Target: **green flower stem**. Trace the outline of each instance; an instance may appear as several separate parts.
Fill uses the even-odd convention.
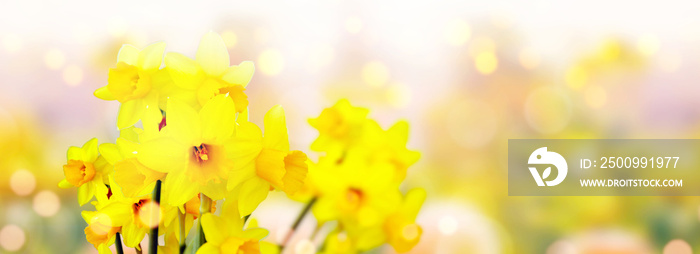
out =
[[[246,223],[249,219],[251,215],[251,214],[244,216],[244,223]]]
[[[198,230],[198,240],[196,243],[197,245],[195,250],[199,249],[200,247],[206,243],[206,237],[203,230],[201,221],[204,214],[209,213],[211,209],[212,201],[210,198],[203,193],[200,193],[200,212]]]
[[[115,246],[117,254],[122,254],[124,253],[122,244],[121,235],[120,233],[116,233]]]
[[[185,252],[186,246],[186,238],[185,231],[186,227],[185,226],[186,214],[182,212],[178,211],[179,223],[179,232],[180,242],[179,253],[182,254]]]
[[[312,233],[310,237],[310,241],[311,239],[312,243],[315,239],[317,235],[320,231],[322,227],[325,224],[317,224],[317,225]]]
[[[315,197],[309,201],[297,217],[292,226],[290,230],[285,237],[281,245],[280,246],[280,253],[283,253],[282,252],[291,239],[296,230],[299,226],[305,216],[310,210],[313,205],[316,201],[316,197]]]
[[[149,252],[147,253],[153,254],[157,254],[158,244],[159,227],[159,223],[157,222],[150,225],[157,225],[153,228],[152,228],[149,234]],[[152,195],[152,199],[156,204],[160,205],[161,182],[160,180],[157,180]],[[151,220],[157,219],[160,208],[157,210],[152,212],[155,213],[151,215]]]

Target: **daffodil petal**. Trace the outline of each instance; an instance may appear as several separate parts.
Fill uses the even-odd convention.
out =
[[[244,162],[236,162],[237,166],[232,169],[229,173],[229,176],[227,182],[227,190],[232,190],[237,187],[238,187],[244,182],[256,176],[255,163],[255,159]]]
[[[223,75],[222,79],[228,83],[242,86],[245,88],[253,77],[255,69],[254,63],[250,61],[244,61],[237,66],[233,66],[228,69]]]
[[[140,50],[132,45],[126,44],[124,44],[119,51],[117,58],[117,62],[123,62],[130,65],[135,65],[138,63],[138,59]]]
[[[237,122],[240,123],[249,122],[249,111],[247,107],[246,109],[239,113],[237,117]]]
[[[201,131],[199,114],[190,106],[176,99],[170,98],[168,101],[168,105],[166,115],[166,119],[169,133],[174,137],[176,137],[188,145],[195,146],[201,145],[196,141],[201,141]]]
[[[159,69],[162,63],[164,50],[166,45],[164,42],[158,42],[150,45],[146,47],[140,52],[138,60],[138,64],[143,70],[148,71],[153,71]]]
[[[217,254],[221,253],[220,249],[219,247],[214,245],[211,243],[205,243],[204,245],[200,246],[200,247],[196,252],[196,254]]]
[[[116,149],[117,147],[119,153],[122,160],[131,157],[135,157],[136,154],[138,150],[138,143],[137,145],[138,139],[137,137],[136,139],[137,141],[132,141],[128,139],[123,137],[120,137],[116,139]],[[128,138],[132,138],[134,137],[130,137]],[[104,157],[104,152],[103,155]]]
[[[99,145],[99,151],[101,155],[106,159],[109,164],[113,165],[119,161],[123,160],[123,157],[120,152],[119,149],[116,144],[108,143],[104,143]]]
[[[279,245],[269,242],[265,241],[261,241],[259,244],[260,244],[260,253],[263,254],[280,254],[280,250]]]
[[[67,155],[67,160],[83,160],[83,152],[81,148],[80,147],[72,146],[68,148]]]
[[[409,125],[407,121],[403,120],[401,120],[396,123],[387,130],[388,133],[392,135],[393,138],[395,138],[397,143],[402,144],[406,144],[408,140],[409,129]]]
[[[135,127],[130,127],[132,128],[125,128],[120,130],[120,135],[118,139],[117,138],[117,143],[119,146],[119,139],[122,139],[138,143],[139,141],[139,133],[141,133],[144,131],[140,129]]]
[[[200,191],[212,199],[215,200],[223,199],[225,197],[227,188],[227,182],[225,181],[215,182],[211,181],[206,184],[207,185],[201,186]]]
[[[217,245],[220,245],[230,234],[231,228],[228,224],[226,219],[215,215],[210,213],[202,215],[202,227],[206,236],[207,241]]]
[[[195,60],[193,60],[179,53],[170,52],[166,54],[165,58],[166,68],[172,79],[175,85],[184,89],[192,90],[197,88],[200,84],[199,79],[204,78],[200,73],[200,69]]]
[[[95,192],[94,185],[90,183],[86,184],[84,184],[79,187],[78,188],[78,201],[81,207],[87,203],[91,200],[94,195]]]
[[[251,214],[257,207],[267,196],[269,191],[270,185],[265,181],[259,178],[252,178],[241,185],[239,201],[239,212],[241,216],[245,216]]]
[[[231,195],[227,196],[222,205],[220,213],[220,216],[224,218],[241,218],[238,209],[238,200]],[[238,228],[243,228],[243,220],[237,219],[228,219],[229,227]]]
[[[213,98],[200,110],[199,115],[201,121],[202,135],[202,139],[207,142],[211,142],[219,144],[228,139],[231,138],[235,128],[236,110],[233,102],[227,95],[218,95]]]
[[[85,143],[81,149],[83,153],[83,157],[82,160],[86,162],[94,162],[97,158],[99,156],[98,147],[98,142],[97,138],[93,138],[91,139]]]
[[[95,197],[97,198],[98,202],[103,203],[108,202],[108,197],[107,197],[109,189],[107,187],[102,181],[102,179],[96,178],[94,179],[93,179],[95,191]]]
[[[130,202],[122,201],[117,201],[108,204],[99,211],[109,216],[113,227],[123,226],[132,219],[133,212],[132,208],[132,204]]]
[[[262,149],[262,135],[260,130],[254,123],[246,122],[239,125],[237,129],[236,136],[229,147],[230,157],[233,162],[233,167],[229,174],[227,190],[231,190],[238,186],[243,182],[255,176],[255,162]]]
[[[132,159],[118,162],[114,166],[114,180],[122,189],[124,196],[129,197],[135,197],[147,184],[145,181],[145,176],[138,171],[136,163],[133,158]]]
[[[137,246],[143,239],[148,231],[148,229],[146,228],[139,228],[135,222],[131,222],[133,223],[127,223],[126,225],[122,226],[122,233],[124,237],[124,244],[129,247],[137,247]]]
[[[132,126],[137,123],[143,114],[143,105],[142,100],[134,99],[136,100],[130,100],[125,102],[121,104],[118,115],[117,120],[117,127],[120,129],[126,128]]]
[[[158,108],[157,97],[154,102],[146,102],[144,105],[144,112],[141,121],[144,128],[145,129],[153,131],[158,131],[163,117],[162,113],[159,107]]]
[[[188,201],[199,192],[199,184],[193,184],[191,180],[187,176],[186,172],[182,169],[169,173],[164,182],[163,187],[163,191],[167,193],[167,201],[170,205],[177,206],[184,204]]]
[[[73,185],[69,183],[66,179],[64,179],[60,181],[58,185],[61,188],[69,188],[73,187]]]
[[[269,233],[269,231],[265,229],[261,228],[251,228],[249,229],[248,229],[243,232],[243,236],[246,238],[253,238],[259,240],[260,240],[266,237]]]
[[[145,142],[140,146],[136,156],[139,162],[140,162],[147,167],[156,171],[166,173],[184,167],[187,160],[187,151],[188,147],[168,137],[161,137]]]
[[[282,106],[276,105],[265,114],[264,121],[264,127],[265,131],[263,140],[265,148],[270,148],[282,151],[289,151],[288,131],[287,133],[285,115]]]
[[[98,248],[98,254],[112,254],[111,250],[110,250],[108,245],[106,244],[101,244]]]
[[[107,88],[107,86],[103,86],[94,91],[93,95],[98,98],[104,100],[116,100],[116,98]]]
[[[420,208],[425,200],[427,195],[425,190],[421,188],[414,188],[407,193],[404,199],[403,210],[408,213],[408,215],[411,219],[415,219]]]
[[[229,54],[226,46],[222,38],[217,34],[213,32],[209,32],[202,37],[196,55],[196,61],[208,75],[217,77],[222,75],[228,68],[230,64]]]

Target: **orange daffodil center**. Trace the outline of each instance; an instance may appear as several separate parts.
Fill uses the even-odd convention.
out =
[[[346,198],[347,204],[349,209],[356,210],[362,205],[363,199],[363,195],[364,197],[362,190],[354,188],[349,188],[346,193]]]
[[[141,209],[141,208],[145,203],[151,201],[148,199],[141,199],[132,205],[132,208],[134,216],[138,216]]]
[[[198,146],[194,146],[194,150],[193,153],[194,158],[197,163],[203,163],[209,160],[209,153],[207,149],[207,146],[203,144],[202,144]]]

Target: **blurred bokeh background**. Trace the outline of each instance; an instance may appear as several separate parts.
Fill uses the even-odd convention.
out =
[[[114,65],[119,47],[126,42],[141,48],[155,41],[166,41],[167,50],[194,56],[200,37],[210,29],[221,34],[229,47],[232,63],[253,60],[257,71],[248,88],[252,121],[261,124],[264,112],[276,103],[285,106],[292,147],[312,154],[308,148],[318,134],[306,121],[342,98],[371,110],[370,115],[386,127],[403,118],[411,123],[409,147],[421,151],[422,158],[408,173],[404,188],[424,187],[429,196],[417,220],[425,228],[422,240],[412,253],[687,253],[700,250],[700,197],[508,197],[507,192],[507,139],[512,138],[699,138],[700,112],[700,29],[700,2],[694,1],[428,1],[348,1],[202,1],[183,3],[168,1],[9,1],[0,1],[0,253],[92,253],[96,250],[85,240],[75,189],[58,189],[67,146],[79,146],[92,136],[109,143],[119,136],[115,124],[119,103],[100,101],[91,92],[107,83],[107,70]],[[261,226],[271,229],[270,240],[280,239],[302,206],[275,194],[256,211]],[[305,227],[310,230],[314,221],[307,218]],[[390,253],[392,248],[382,248],[376,253]]]

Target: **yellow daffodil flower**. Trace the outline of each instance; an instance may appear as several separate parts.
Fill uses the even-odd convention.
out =
[[[163,178],[166,174],[161,172],[155,171],[145,166],[138,161],[136,157],[137,149],[138,144],[123,137],[116,139],[116,144],[106,143],[99,146],[100,152],[109,163],[114,166],[114,177],[115,181],[121,188],[125,197],[135,197],[149,194],[153,190],[156,181]]]
[[[109,216],[103,213],[96,211],[83,211],[82,216],[88,225],[84,230],[88,242],[94,245],[100,254],[112,253],[109,248],[115,241],[115,236],[122,228],[118,226],[114,226]]]
[[[395,250],[400,253],[410,251],[418,242],[422,233],[422,228],[414,222],[426,196],[424,189],[413,189],[407,193],[401,205],[396,211],[396,212],[388,216],[384,224],[384,230],[387,236],[387,242],[394,247]]]
[[[105,195],[108,191],[105,185],[104,179],[109,172],[107,170],[107,162],[99,155],[98,148],[98,140],[93,138],[80,147],[71,146],[67,152],[67,162],[63,167],[65,178],[58,185],[63,188],[68,188],[72,186],[78,187],[78,201],[81,206],[87,203],[93,197],[97,194],[101,194]],[[98,195],[98,198],[102,196]]]
[[[323,111],[318,118],[310,120],[311,125],[318,129],[320,134],[312,146],[314,150],[326,152],[318,161],[310,166],[308,178],[300,194],[291,197],[308,202],[310,196],[316,199],[311,211],[320,223],[337,220],[339,224],[337,230],[328,236],[324,253],[355,253],[375,248],[384,243],[389,243],[399,252],[409,251],[419,241],[422,230],[415,222],[415,218],[425,197],[424,190],[413,190],[403,199],[398,187],[405,177],[407,169],[419,159],[420,153],[406,149],[408,133],[408,123],[399,121],[386,131],[375,121],[367,118],[367,110],[350,105],[346,100],[341,100],[336,105]]]
[[[198,194],[184,204],[184,207],[171,207],[175,209],[166,209],[169,207],[167,203],[163,203],[161,207],[167,208],[163,210],[163,224],[166,234],[166,238],[173,236],[177,242],[180,242],[180,232],[179,217],[182,212],[184,214],[185,226],[183,230],[185,236],[189,232],[193,225],[194,220],[200,216],[200,201],[201,203],[200,195]],[[216,212],[216,201],[212,201],[211,207],[209,212],[213,213]]]
[[[420,157],[420,153],[415,151],[408,150],[406,146],[408,139],[408,132],[409,130],[408,123],[404,121],[399,121],[387,130],[383,130],[375,120],[368,120],[364,128],[364,133],[362,136],[362,149],[356,151],[365,153],[369,164],[385,164],[395,171],[396,181],[399,182],[405,178],[407,169],[417,161]]]
[[[221,216],[218,216],[211,213],[204,214],[201,219],[202,225],[207,241],[197,252],[197,254],[257,254],[261,253],[260,246],[260,240],[264,238],[268,235],[268,231],[261,228],[249,228],[243,231],[244,222],[239,213],[235,200],[230,202],[227,200],[222,207]]]
[[[318,174],[315,179],[320,181],[316,183],[321,194],[312,210],[316,218],[321,222],[340,219],[346,221],[350,224],[356,224],[363,227],[379,224],[382,218],[400,204],[401,195],[398,189],[398,183],[394,182],[394,171],[378,166],[367,165],[365,161],[354,157],[355,153],[350,151],[341,165],[336,165],[337,161],[330,160],[326,157],[321,158],[318,166],[327,170],[318,170]]]
[[[302,187],[307,172],[306,155],[300,151],[290,151],[285,117],[283,108],[279,104],[268,111],[264,118],[265,136],[257,126],[241,119],[232,147],[233,161],[233,168],[230,173],[228,185],[228,189],[233,191],[238,200],[239,211],[241,215],[248,215],[266,198],[271,188],[278,189],[292,195]]]
[[[237,112],[243,112],[248,107],[248,98],[244,92],[254,72],[254,66],[252,62],[243,62],[237,66],[230,66],[229,54],[222,38],[214,32],[209,32],[202,38],[194,60],[178,53],[168,53],[165,58],[166,67],[174,83],[181,90],[173,92],[173,96],[189,104],[197,109],[203,106],[213,97],[220,94],[229,94],[229,98],[235,102]]]
[[[124,196],[120,187],[115,183],[113,177],[110,180],[111,195],[106,202],[99,202],[99,205],[96,205],[98,212],[104,214],[108,217],[112,227],[120,226],[123,237],[124,244],[129,247],[138,247],[140,243],[145,236],[153,227],[157,227],[161,224],[162,212],[160,206],[152,200],[150,195],[133,198],[129,198]]]
[[[345,232],[334,231],[329,234],[326,238],[325,243],[325,248],[319,253],[328,254],[354,254],[359,253],[351,239],[347,235]]]
[[[179,206],[185,203],[200,192],[214,199],[221,199],[225,196],[226,188],[226,183],[232,163],[231,157],[226,153],[234,133],[236,112],[234,103],[227,95],[223,94],[215,97],[204,105],[199,112],[184,103],[172,98],[168,101],[167,112],[167,125],[161,130],[162,136],[145,141],[139,146],[136,157],[140,163],[156,171],[168,174],[163,182],[162,199],[174,206]]]
[[[177,234],[169,234],[171,235],[166,235],[165,240],[165,245],[163,246],[158,246],[158,248],[157,253],[164,254],[180,254],[180,248],[179,241],[176,237]]]
[[[161,88],[167,81],[170,77],[165,70],[160,70],[163,58],[165,47],[165,43],[159,42],[150,45],[141,50],[131,45],[124,45],[120,50],[118,55],[116,67],[109,70],[107,85],[96,90],[93,94],[97,97],[104,100],[118,100],[121,104],[117,120],[117,125],[120,130],[133,125],[147,113],[152,114],[159,112],[159,99],[157,90]]]
[[[332,152],[343,149],[359,139],[363,132],[363,127],[367,119],[368,109],[352,106],[348,100],[343,99],[339,101],[333,106],[322,111],[319,117],[313,119],[309,119],[309,124],[319,131],[319,137],[311,144],[311,150],[318,151]]]

